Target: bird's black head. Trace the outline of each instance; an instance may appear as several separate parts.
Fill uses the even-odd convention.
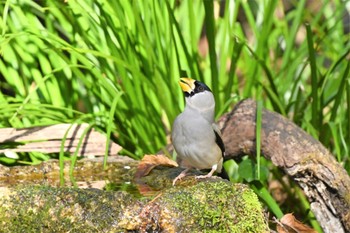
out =
[[[210,88],[205,84],[199,81],[188,78],[181,78],[179,82],[180,85],[186,97],[190,97],[198,93],[205,92],[203,91],[207,91],[211,92]]]

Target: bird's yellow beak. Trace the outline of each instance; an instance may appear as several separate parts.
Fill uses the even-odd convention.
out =
[[[189,93],[195,89],[195,80],[190,78],[180,78],[179,85],[180,85],[182,90],[184,91],[182,92],[187,92]]]

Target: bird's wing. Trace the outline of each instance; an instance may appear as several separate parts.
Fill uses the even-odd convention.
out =
[[[222,152],[223,161],[225,161],[225,147],[222,139],[221,132],[218,126],[214,122],[212,125],[215,134],[216,140],[216,144],[218,145]],[[217,175],[224,179],[230,180],[229,176],[227,172],[223,166],[222,169]]]
[[[222,139],[221,132],[217,124],[213,123],[212,126],[215,134],[216,140],[216,144],[218,145],[222,152],[222,156],[224,157],[225,153],[225,147]]]

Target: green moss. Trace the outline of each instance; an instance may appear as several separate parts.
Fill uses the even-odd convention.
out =
[[[18,189],[18,191],[5,200],[2,200],[0,212],[0,224],[1,232],[52,232],[53,228],[57,232],[97,232],[108,229],[111,230],[111,226],[116,224],[115,220],[120,210],[120,203],[126,204],[132,201],[131,197],[123,192],[114,193],[110,192],[104,192],[102,196],[102,190],[92,189],[56,188],[41,186],[32,186]]]
[[[264,220],[261,207],[255,194],[246,185],[229,183],[219,179],[214,179],[198,182],[189,176],[185,182],[181,182],[179,186],[166,188],[155,197],[136,199],[135,195],[120,191],[114,192],[94,189],[58,188],[43,186],[36,186],[18,187],[12,194],[0,200],[0,226],[1,232],[65,232],[124,232],[129,230],[139,232],[145,231],[196,232],[267,232],[267,225]],[[182,186],[190,183],[190,186]]]
[[[177,213],[179,219],[177,229],[188,229],[192,232],[198,231],[205,232],[268,232],[268,227],[264,219],[262,212],[262,208],[254,192],[244,185],[238,184],[234,185],[223,181],[209,181],[202,182],[188,188],[176,188],[170,191],[168,198],[173,205],[172,212]]]

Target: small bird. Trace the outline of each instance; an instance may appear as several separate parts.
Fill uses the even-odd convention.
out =
[[[177,161],[180,166],[186,168],[173,181],[173,185],[175,185],[177,181],[186,176],[186,173],[193,168],[201,170],[202,169],[212,169],[207,175],[196,176],[196,179],[211,177],[215,171],[222,177],[228,179],[228,175],[223,168],[223,161],[225,149],[220,130],[214,121],[215,109],[215,99],[209,87],[203,83],[190,78],[181,78],[179,83],[184,94],[186,103],[184,111],[178,115],[173,124],[172,137],[173,145],[177,153]]]

